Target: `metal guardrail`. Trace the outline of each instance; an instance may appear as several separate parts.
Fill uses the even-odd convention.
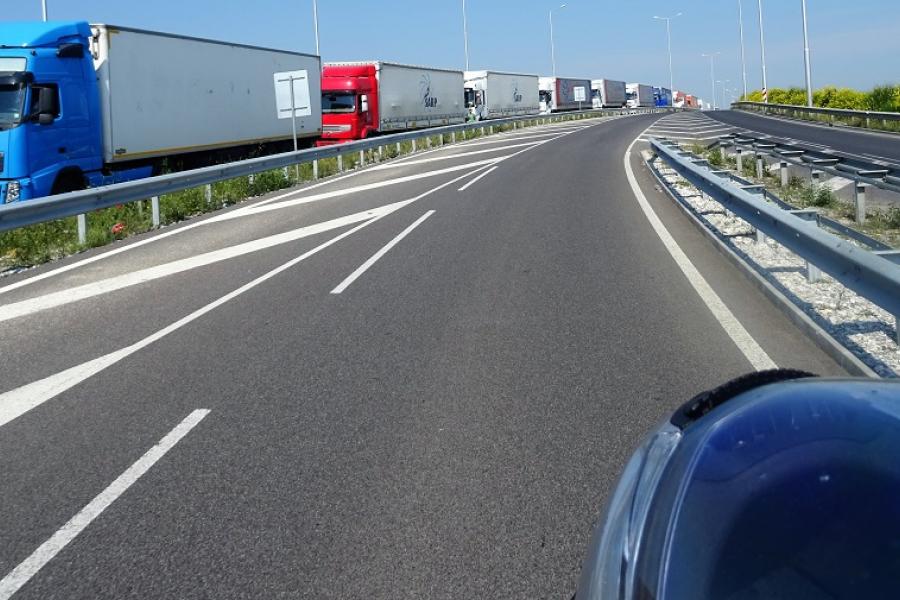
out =
[[[89,212],[121,204],[150,199],[154,200],[154,216],[158,215],[158,196],[267,171],[378,148],[403,142],[457,133],[478,129],[489,130],[504,125],[537,121],[545,123],[606,115],[612,116],[671,112],[676,109],[655,109],[610,109],[577,111],[547,115],[532,115],[473,122],[463,124],[417,130],[401,133],[375,137],[345,144],[313,148],[158,176],[43,198],[12,203],[0,206],[0,232],[69,217],[85,215]],[[84,226],[82,222],[79,226],[83,233]]]
[[[675,142],[651,138],[650,142],[657,155],[691,184],[714,199],[735,215],[784,246],[845,286],[897,317],[900,313],[900,266],[873,251],[867,250],[820,228],[817,218],[809,220],[810,211],[790,211],[779,205],[769,203],[759,195],[732,183],[727,172],[711,170],[707,161],[698,159],[691,152],[683,152]]]
[[[900,113],[825,108],[741,101],[733,103],[732,107],[737,109],[786,116],[813,117],[811,116],[828,117],[831,122],[847,119],[858,119],[860,123],[865,122],[866,128],[871,127],[873,122],[881,122],[885,127],[888,122],[900,122]],[[810,119],[820,121],[823,119]]]
[[[738,163],[742,162],[744,148],[750,149],[758,156],[770,156],[779,160],[782,171],[782,184],[787,185],[787,177],[786,166],[791,165],[800,166],[810,169],[811,175],[821,172],[856,181],[856,221],[863,224],[866,217],[865,197],[866,193],[865,186],[872,186],[900,194],[900,164],[858,156],[829,149],[825,149],[784,141],[773,137],[739,133],[719,137],[719,145],[726,148],[733,144],[738,156]]]

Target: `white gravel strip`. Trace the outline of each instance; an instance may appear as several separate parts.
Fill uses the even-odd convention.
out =
[[[810,283],[807,278],[806,261],[767,236],[764,243],[757,243],[752,227],[746,222],[724,211],[722,205],[702,193],[658,159],[653,159],[652,164],[671,188],[694,210],[698,217],[726,243],[741,254],[795,303],[836,339],[882,377],[892,378],[900,376],[900,348],[894,339],[896,323],[894,316],[850,290],[826,274],[817,283]]]

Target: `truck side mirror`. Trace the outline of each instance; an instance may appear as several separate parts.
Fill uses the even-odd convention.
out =
[[[36,121],[39,125],[48,125],[54,122],[59,113],[57,90],[56,86],[36,86],[32,88],[32,93],[37,95],[32,102],[32,111],[28,120]]]
[[[361,94],[360,106],[360,110],[364,113],[369,111],[369,109],[368,96],[364,94],[362,96]]]

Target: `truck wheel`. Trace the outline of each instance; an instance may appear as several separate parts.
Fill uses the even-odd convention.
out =
[[[51,195],[54,195],[83,190],[87,187],[84,177],[80,172],[70,172],[62,172],[57,178],[51,190]]]

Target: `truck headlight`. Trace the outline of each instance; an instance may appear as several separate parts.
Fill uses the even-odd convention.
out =
[[[7,186],[5,202],[8,203],[18,201],[20,198],[21,190],[21,186],[19,182],[15,181],[10,181]]]

